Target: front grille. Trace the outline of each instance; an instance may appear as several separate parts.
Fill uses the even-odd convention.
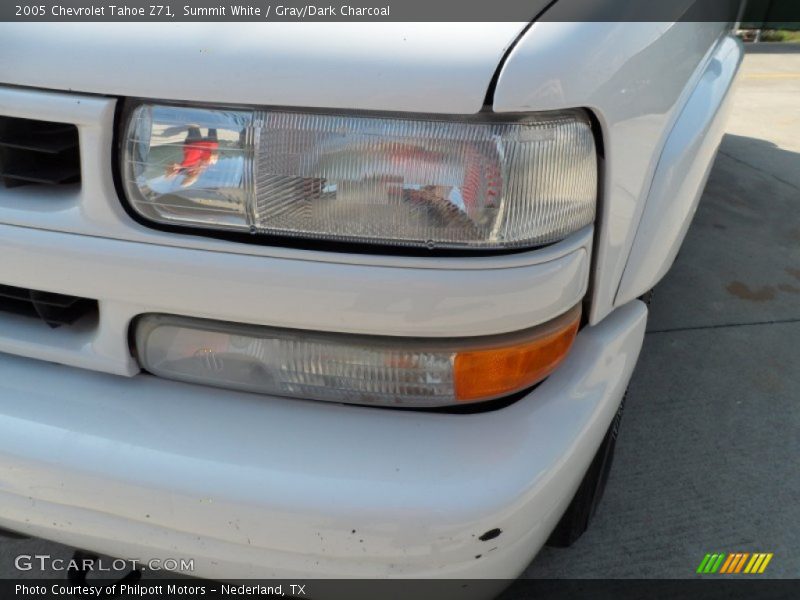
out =
[[[74,323],[83,317],[96,315],[98,311],[97,301],[73,296],[46,292],[4,285],[0,285],[0,311],[40,319],[53,328]]]
[[[6,187],[37,184],[42,185],[55,185],[80,182],[79,136],[76,126],[69,124],[0,116],[0,175]]]

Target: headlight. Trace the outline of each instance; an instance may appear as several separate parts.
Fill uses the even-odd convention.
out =
[[[589,121],[581,111],[552,112],[505,121],[488,117],[483,121],[434,118],[416,119],[303,113],[272,110],[235,110],[143,104],[131,110],[123,145],[122,170],[126,192],[133,208],[144,218],[156,223],[262,235],[413,247],[492,250],[534,246],[556,241],[592,222],[596,206],[597,170],[594,142]]]
[[[143,368],[158,376],[188,382],[284,396],[340,402],[389,406],[432,407],[494,399],[528,388],[550,374],[566,356],[575,338],[580,318],[580,308],[576,307],[558,319],[524,332],[487,338],[419,340],[297,331],[163,315],[145,315],[136,323],[135,334],[138,359]]]

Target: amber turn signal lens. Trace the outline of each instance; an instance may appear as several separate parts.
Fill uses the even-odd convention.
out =
[[[551,373],[568,352],[579,323],[580,309],[576,307],[554,320],[524,331],[485,337],[434,339],[384,337],[304,331],[155,314],[144,315],[137,320],[135,336],[138,361],[144,369],[157,376],[175,380],[271,395],[368,405],[432,408],[493,399],[525,389]]]
[[[489,348],[457,353],[454,363],[455,398],[460,402],[470,402],[495,398],[519,391],[536,384],[553,372],[568,354],[577,333],[581,314],[580,307],[578,306],[553,322],[534,339],[508,346]]]

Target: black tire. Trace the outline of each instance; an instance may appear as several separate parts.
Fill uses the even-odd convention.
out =
[[[547,541],[548,546],[563,548],[569,547],[576,542],[587,529],[596,512],[602,498],[610,472],[613,461],[614,452],[625,401],[625,396],[605,436],[576,493],[564,514]]]
[[[29,536],[13,531],[1,528],[0,529],[0,538],[13,539],[18,540],[25,539],[29,539]]]

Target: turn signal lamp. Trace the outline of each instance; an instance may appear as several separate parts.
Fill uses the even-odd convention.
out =
[[[415,339],[320,333],[255,326],[166,315],[145,315],[137,322],[135,335],[139,361],[143,368],[156,375],[169,379],[273,395],[357,404],[412,407],[436,407],[491,400],[529,388],[547,376],[564,360],[575,338],[580,318],[580,308],[576,307],[555,320],[523,332],[485,338]]]

